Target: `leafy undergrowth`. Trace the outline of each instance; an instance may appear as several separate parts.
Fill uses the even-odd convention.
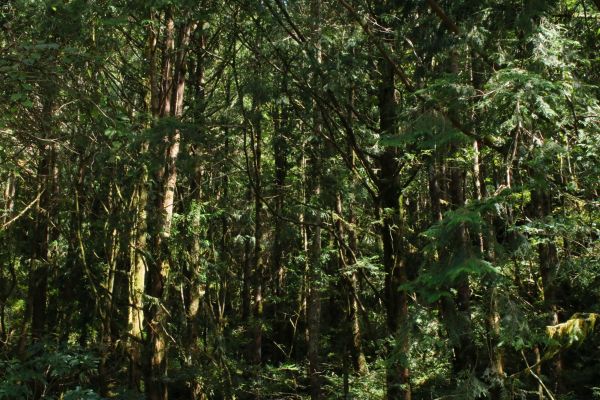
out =
[[[98,400],[102,398],[90,387],[94,385],[99,359],[89,351],[84,350],[78,347],[58,347],[49,343],[39,342],[28,347],[22,357],[0,360],[0,400],[23,400],[35,398],[69,400]]]

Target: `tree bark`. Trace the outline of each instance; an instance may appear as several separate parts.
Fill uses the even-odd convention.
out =
[[[559,264],[559,260],[557,248],[553,238],[549,237],[537,245],[540,274],[542,285],[542,290],[543,302],[546,313],[548,313],[548,325],[555,325],[560,322],[559,308],[557,302],[557,289],[555,279],[556,271]],[[535,209],[537,219],[542,219],[552,215],[553,211],[553,201],[552,196],[546,188],[536,188],[532,193],[532,204]],[[554,383],[554,392],[559,395],[564,391],[562,375],[563,365],[561,354],[559,353],[554,357],[551,368],[550,374]]]
[[[129,373],[129,387],[141,390],[140,380],[141,380],[143,327],[144,323],[143,296],[145,289],[145,279],[147,268],[146,254],[148,250],[147,243],[147,219],[148,193],[147,188],[148,172],[145,166],[142,170],[142,175],[134,190],[133,196],[132,209],[135,215],[133,223],[133,228],[130,234],[130,263],[128,295],[128,335],[130,364]],[[147,152],[147,142],[142,148],[142,153]]]
[[[202,236],[206,230],[199,214],[199,210],[188,207],[187,213],[194,213],[189,228],[188,245],[189,259],[183,266],[183,274],[185,281],[183,298],[185,314],[185,332],[183,340],[184,346],[190,350],[183,357],[183,364],[191,371],[199,362],[200,349],[199,344],[200,333],[199,328],[201,306],[204,298],[205,290],[201,277],[205,254],[202,244]],[[196,65],[194,72],[194,88],[196,109],[194,110],[193,117],[196,124],[203,128],[205,124],[204,110],[205,94],[205,48],[206,42],[204,30],[200,26],[197,31],[199,37],[194,48]],[[201,206],[205,196],[202,185],[205,175],[205,171],[202,165],[200,146],[193,144],[190,147],[190,155],[195,158],[195,163],[188,196],[191,200],[190,205],[197,208]],[[191,374],[186,383],[187,395],[190,400],[204,399],[203,388],[195,374]],[[217,198],[221,201],[226,201],[227,195],[227,175],[224,179],[224,199]],[[224,249],[222,248],[220,257],[224,257]],[[224,221],[223,230],[225,236],[226,226]],[[227,151],[228,145],[226,140],[225,151]],[[179,81],[185,77],[180,74]],[[181,54],[178,62],[181,63]]]
[[[39,188],[44,191],[38,204],[33,243],[32,267],[30,275],[31,323],[31,333],[34,341],[41,339],[46,330],[47,291],[50,257],[49,244],[54,235],[51,227],[54,211],[53,197],[55,193],[55,183],[56,174],[55,170],[56,150],[55,144],[44,145],[44,157],[40,162],[37,173],[40,181]]]
[[[39,163],[37,171],[38,189],[42,194],[36,208],[36,218],[34,231],[32,237],[32,254],[31,261],[32,265],[29,276],[29,307],[31,311],[31,336],[34,341],[40,340],[46,332],[47,303],[48,297],[47,292],[50,262],[50,250],[49,245],[52,240],[56,239],[57,233],[56,229],[53,225],[56,209],[56,196],[58,188],[57,149],[57,145],[53,138],[57,88],[51,82],[43,87],[44,100],[42,106],[40,136],[45,139],[40,148],[42,158]]]
[[[321,230],[320,226],[321,220],[317,210],[317,214],[311,219],[312,225],[309,230],[310,241],[308,258],[309,262],[308,275],[307,321],[308,325],[308,351],[309,373],[311,400],[317,400],[321,398],[320,359],[319,355],[320,347],[320,331],[321,327],[320,323],[321,313],[321,284],[320,279],[321,259]],[[312,176],[314,186],[312,190],[313,196],[318,199],[321,193],[320,184],[320,180],[318,176]],[[312,164],[315,168],[314,172],[318,171],[318,164]],[[312,162],[318,162],[314,157]]]
[[[388,357],[392,357],[396,360],[390,363],[386,372],[387,398],[410,400],[412,396],[410,385],[409,372],[405,358],[408,353],[409,341],[407,326],[408,312],[407,292],[400,286],[407,282],[406,263],[403,253],[402,239],[399,234],[399,227],[404,223],[400,219],[400,206],[399,201],[401,193],[398,178],[398,168],[395,148],[388,147],[379,158],[379,172],[377,184],[378,188],[379,203],[376,207],[380,210],[383,222],[380,233],[383,245],[383,263],[385,274],[385,299],[388,333],[394,343],[388,350]],[[397,123],[394,69],[390,62],[386,59],[380,59],[378,67],[381,78],[379,85],[379,96],[378,103],[380,122],[380,130],[382,135],[396,135]]]
[[[130,209],[133,214],[132,228],[129,235],[130,267],[128,274],[128,348],[130,361],[129,372],[129,387],[141,391],[141,382],[143,371],[143,334],[145,321],[143,296],[145,292],[146,275],[148,268],[148,217],[147,210],[149,203],[148,183],[149,173],[147,165],[142,165],[139,178],[134,187]],[[156,73],[156,53],[158,37],[153,24],[148,23],[145,54],[147,65],[146,75],[145,111],[149,117],[145,127],[149,129],[153,122],[153,118],[159,114],[159,85]],[[140,155],[148,154],[149,143],[146,139],[140,146]],[[151,12],[149,19],[154,22],[157,18],[157,13]]]
[[[175,192],[177,180],[177,161],[180,149],[181,131],[177,128],[164,137],[164,151],[165,157],[163,167],[159,169],[156,180],[159,184],[155,197],[157,201],[155,213],[157,220],[153,229],[153,261],[148,264],[145,293],[153,301],[144,308],[145,318],[146,345],[145,368],[145,392],[149,400],[166,400],[168,396],[167,385],[165,379],[167,372],[167,354],[168,350],[167,321],[168,312],[164,303],[164,296],[168,288],[166,287],[171,265],[169,243],[173,216]],[[165,13],[165,33],[161,79],[162,85],[159,117],[170,116],[179,120],[183,114],[183,102],[185,87],[187,49],[193,25],[187,21],[182,27],[178,35],[176,48],[173,10],[170,6]],[[173,53],[176,49],[175,60]]]
[[[312,200],[310,203],[316,206],[310,219],[311,225],[308,230],[310,241],[308,256],[308,288],[307,311],[308,339],[308,357],[309,365],[308,372],[310,383],[311,400],[319,400],[321,396],[320,346],[321,324],[321,284],[320,274],[322,269],[321,262],[322,245],[321,240],[321,218],[320,213],[321,195],[322,153],[321,136],[322,124],[317,105],[313,100],[312,108],[313,140],[310,152],[309,166],[311,174],[309,184],[309,192]],[[315,52],[315,62],[319,65],[322,61],[321,36],[321,0],[310,0],[310,12],[313,23],[313,31],[311,39]],[[318,85],[319,79],[318,71],[313,71],[311,79]]]
[[[284,222],[282,218],[284,212],[285,198],[285,183],[287,175],[288,165],[287,157],[288,153],[288,144],[286,135],[289,134],[289,111],[287,105],[282,105],[278,113],[275,117],[275,136],[273,139],[273,156],[275,164],[275,172],[274,176],[275,194],[274,237],[272,253],[273,265],[273,274],[275,281],[275,293],[278,297],[282,295],[285,274],[283,262],[283,251],[284,243],[283,239],[284,227]],[[287,76],[282,77],[282,91],[287,93]]]
[[[476,358],[475,349],[472,338],[471,315],[470,302],[471,292],[468,275],[464,275],[459,277],[455,287],[457,295],[455,300],[458,313],[458,318],[460,326],[458,333],[458,346],[455,350],[455,372],[473,369]],[[451,165],[449,169],[450,175],[450,203],[452,208],[456,209],[464,206],[465,202],[464,192],[466,173],[457,165]],[[457,235],[453,241],[451,255],[453,263],[462,263],[470,257],[470,243],[467,228],[462,222],[457,229]]]
[[[357,284],[358,280],[357,273],[354,269],[349,275],[344,269],[355,268],[356,262],[356,255],[358,251],[356,232],[353,227],[356,223],[355,215],[350,207],[349,215],[348,244],[343,243],[339,243],[340,274],[345,277],[344,282],[346,297],[348,304],[348,316],[350,335],[350,346],[354,370],[360,375],[364,375],[368,372],[368,368],[365,356],[362,347],[362,335],[358,313],[358,295]],[[338,241],[344,241],[345,232],[342,220],[343,216],[343,208],[341,194],[339,191],[336,196],[336,204],[335,211],[339,218],[336,222],[336,233]]]
[[[254,206],[255,210],[254,227],[254,236],[253,267],[252,277],[253,283],[253,337],[252,354],[251,358],[253,363],[259,365],[262,363],[263,330],[263,312],[264,302],[263,295],[264,275],[263,252],[263,226],[262,159],[262,128],[260,110],[260,103],[255,100],[253,111],[251,133],[251,144],[253,155]]]
[[[8,299],[16,286],[17,282],[15,268],[11,265],[7,265],[8,275],[10,275],[10,281],[5,274],[5,266],[3,263],[0,267],[0,276],[3,280],[0,283],[0,350],[3,350],[4,346],[8,343],[8,331],[6,321],[6,315],[5,311]],[[13,214],[16,191],[16,181],[14,172],[10,172],[6,181],[3,196],[3,204],[4,206],[2,220],[2,227],[7,228]]]

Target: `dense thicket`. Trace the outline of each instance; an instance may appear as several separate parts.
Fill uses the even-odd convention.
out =
[[[401,399],[600,399],[600,342],[594,325],[600,312],[600,58],[600,3],[596,0],[423,0],[231,0],[5,0],[0,9],[0,399]]]

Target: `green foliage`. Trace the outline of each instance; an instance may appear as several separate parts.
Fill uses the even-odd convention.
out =
[[[67,391],[62,398],[64,400],[101,400],[102,398],[96,393],[90,389],[83,389],[80,387],[76,387],[75,389]]]
[[[24,359],[11,359],[0,361],[0,399],[13,400],[22,400],[34,398],[34,393],[44,393],[44,398],[53,399],[87,399],[92,400],[101,398],[91,389],[84,389],[85,385],[90,385],[90,379],[95,375],[99,359],[87,350],[73,347],[65,348],[57,348],[53,345],[39,342],[27,348],[27,354]]]
[[[322,398],[372,399],[386,399],[386,372],[409,368],[413,400],[529,398],[537,395],[538,380],[521,374],[541,351],[542,380],[552,389],[553,357],[562,356],[564,392],[555,398],[598,398],[598,338],[594,331],[600,300],[600,236],[599,11],[591,1],[377,1],[235,1],[9,0],[0,4],[0,369],[0,399],[46,398],[56,399],[143,398],[147,385],[151,333],[164,335],[168,369],[159,379],[169,386],[171,399],[197,397],[232,399],[306,399],[310,397],[309,364],[316,362]],[[159,236],[166,213],[161,207],[167,190],[174,190],[173,219],[167,236]],[[161,115],[160,107],[178,98],[174,87],[183,88],[182,116]],[[169,163],[168,149],[175,132],[182,134],[176,163]],[[368,371],[357,372],[353,339],[359,340]],[[131,317],[143,308],[146,315],[141,334],[132,331]],[[48,342],[29,340],[34,319]],[[316,336],[318,357],[309,361],[309,342]],[[132,296],[132,283],[142,289],[140,306]],[[167,36],[169,14],[173,17],[173,44]],[[182,41],[187,23],[191,27],[189,44]],[[499,356],[504,362],[502,375],[496,369]],[[311,316],[319,308],[318,328]],[[253,359],[260,343],[260,364]],[[553,317],[561,322],[546,328]]]
[[[467,371],[463,373],[458,377],[458,381],[456,390],[453,395],[457,397],[463,399],[474,400],[483,398],[487,398],[489,395],[489,391],[487,386],[485,383],[478,379],[476,375]]]
[[[576,344],[580,344],[593,333],[596,325],[596,321],[600,315],[593,313],[587,314],[575,314],[570,319],[563,323],[547,326],[546,330],[549,340],[547,352],[547,356],[550,357],[559,351],[570,347]]]
[[[441,116],[437,113],[433,112],[420,113],[414,120],[411,120],[411,124],[403,128],[403,132],[399,135],[393,136],[384,136],[379,141],[380,145],[386,147],[396,147],[425,152],[430,152],[438,148],[444,148],[449,145],[459,145],[468,143],[469,139],[466,135],[452,126]]]

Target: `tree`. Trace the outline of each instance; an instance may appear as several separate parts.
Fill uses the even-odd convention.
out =
[[[50,398],[247,399],[313,398],[417,399],[592,398],[597,395],[598,365],[598,181],[600,158],[597,52],[600,9],[594,0],[549,2],[340,0],[195,2],[41,1],[7,0],[0,10],[0,399]]]

